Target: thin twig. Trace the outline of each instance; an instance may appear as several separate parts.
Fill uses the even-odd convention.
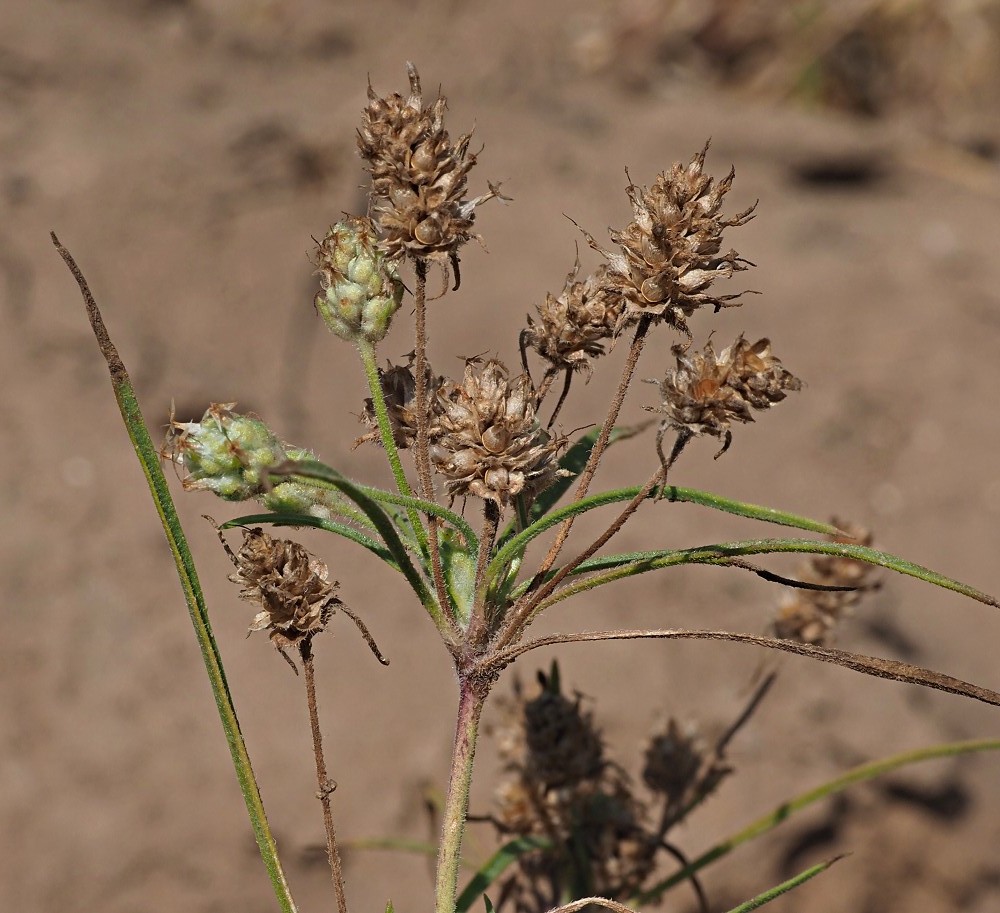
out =
[[[535,400],[536,409],[540,408],[542,402],[548,393],[558,372],[557,368],[550,365],[546,370],[536,391]]]
[[[701,913],[710,913],[710,907],[708,901],[707,895],[697,875],[692,873],[687,880],[691,883],[692,887],[696,895]],[[661,837],[659,845],[686,869],[690,865],[690,861],[681,850]]]
[[[632,379],[650,324],[649,318],[643,316],[638,323],[624,367],[623,373],[604,424],[591,452],[586,465],[580,476],[574,499],[578,501],[585,497],[608,443],[611,434]],[[545,557],[529,588],[529,593],[538,586],[555,563],[568,536],[575,518],[570,516],[563,523],[549,551]]]
[[[434,494],[431,474],[428,433],[429,409],[427,379],[426,282],[427,262],[417,259],[414,263],[416,278],[415,303],[416,321],[415,357],[416,379],[416,423],[417,427],[415,459],[421,496],[425,500],[434,501]],[[428,543],[435,590],[442,609],[450,619],[454,619],[455,611],[451,603],[445,582],[441,559],[437,517],[428,514]]]
[[[316,696],[313,653],[311,647],[311,637],[306,637],[299,643],[299,651],[303,666],[306,694],[317,776],[318,788],[317,796],[322,804],[324,825],[326,835],[328,860],[339,913],[347,913],[347,902],[341,862],[333,820],[330,797],[335,787],[328,775],[323,751]]]
[[[570,391],[574,372],[570,369],[566,369],[564,373],[564,384],[558,400],[548,421],[547,428],[551,429],[557,419]]]

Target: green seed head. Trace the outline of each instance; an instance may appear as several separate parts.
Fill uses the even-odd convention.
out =
[[[371,221],[360,218],[349,218],[333,226],[319,245],[317,259],[322,290],[315,297],[315,306],[330,330],[343,339],[356,342],[363,340],[376,344],[386,336],[393,315],[400,306],[403,289],[394,265],[378,250],[377,239]]]
[[[171,422],[165,452],[174,462],[184,467],[188,473],[183,482],[186,489],[207,490],[226,500],[240,501],[259,496],[264,489],[264,473],[268,468],[283,462],[292,455],[263,422],[254,417],[232,412],[235,403],[211,405],[200,422]]]

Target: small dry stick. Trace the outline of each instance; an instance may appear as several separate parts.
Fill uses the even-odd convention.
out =
[[[415,458],[421,497],[429,502],[434,500],[433,486],[431,474],[428,432],[429,412],[427,377],[426,285],[427,266],[425,261],[417,259],[414,263],[416,278],[415,303],[415,317],[416,419],[417,429]],[[443,573],[438,535],[438,517],[428,514],[428,542],[435,589],[441,608],[449,619],[454,620],[454,609],[451,605]]]
[[[346,895],[341,862],[333,820],[330,796],[335,788],[328,776],[322,744],[322,737],[319,723],[315,684],[313,653],[311,647],[311,637],[306,637],[299,643],[299,651],[303,666],[306,694],[314,752],[318,785],[317,796],[322,803],[324,825],[326,834],[328,860],[339,913],[347,913]]]

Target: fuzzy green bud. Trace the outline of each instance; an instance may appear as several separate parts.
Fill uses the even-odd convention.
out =
[[[315,297],[315,307],[330,330],[346,341],[377,343],[385,337],[393,315],[400,307],[403,289],[394,264],[379,251],[374,227],[368,219],[350,218],[333,225],[318,247],[317,262],[322,290]]]
[[[171,422],[165,452],[175,463],[182,465],[188,473],[183,482],[185,488],[191,490],[207,490],[226,500],[241,501],[259,496],[265,490],[264,475],[267,469],[291,458],[306,458],[307,452],[288,449],[259,418],[232,412],[235,403],[221,404],[211,404],[200,422]]]

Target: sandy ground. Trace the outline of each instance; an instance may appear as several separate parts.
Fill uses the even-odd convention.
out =
[[[760,198],[759,217],[732,241],[759,266],[749,282],[763,293],[738,310],[695,320],[695,335],[766,334],[808,388],[738,436],[731,452],[716,464],[710,442],[691,447],[674,481],[822,517],[835,513],[875,527],[881,546],[998,594],[1000,313],[1000,178],[994,165],[930,143],[911,127],[795,112],[685,84],[645,85],[575,70],[567,48],[598,3],[464,3],[67,2],[7,0],[0,11],[0,255],[3,460],[0,494],[5,649],[0,671],[0,909],[24,911],[267,911],[275,908],[249,829],[167,549],[118,417],[74,284],[47,240],[54,228],[84,266],[158,437],[173,400],[181,417],[197,416],[209,401],[235,400],[354,477],[386,481],[371,451],[350,451],[364,382],[348,348],[322,331],[310,307],[310,237],[362,202],[353,137],[368,75],[379,91],[405,90],[404,60],[418,62],[427,87],[445,86],[455,133],[474,124],[485,148],[472,187],[500,179],[513,204],[486,206],[478,223],[489,252],[467,249],[461,290],[432,311],[432,357],[452,371],[455,357],[494,349],[513,363],[524,313],[563,281],[579,237],[564,213],[597,234],[628,219],[624,167],[642,184],[713,137],[710,168],[737,167],[734,208]],[[771,909],[866,913],[1000,911],[1000,767],[992,756],[930,764],[816,809],[712,869],[705,878],[715,910],[751,895],[810,862],[850,850],[838,869]],[[442,789],[456,694],[446,654],[402,585],[347,547],[311,537],[343,581],[343,597],[363,614],[393,665],[382,670],[345,620],[320,648],[321,696],[342,838],[429,837],[422,796]],[[790,658],[769,701],[732,749],[737,775],[675,836],[693,854],[789,796],[864,760],[945,740],[997,735],[997,709]],[[233,516],[207,496],[180,497],[246,736],[300,910],[330,909],[300,685],[263,639],[244,640],[249,611],[226,581],[227,563],[201,513]],[[571,647],[558,652],[567,682],[593,698],[614,753],[634,771],[643,737],[669,713],[717,728],[732,718],[764,656],[748,647],[677,643]],[[911,660],[997,689],[997,611],[909,580],[893,578],[839,634],[840,647]],[[778,597],[774,587],[739,573],[698,569],[645,578],[553,611],[541,629],[682,625],[762,631]],[[426,910],[432,895],[428,861],[404,854],[348,849],[346,871],[353,910]],[[659,505],[622,536],[623,548],[726,540],[760,533],[749,523],[685,507]],[[620,349],[564,414],[567,430],[596,419],[623,353]],[[619,448],[599,483],[611,486],[645,478],[655,458],[647,439]],[[859,180],[817,185],[800,175],[829,161],[859,164]],[[487,811],[498,765],[486,738],[472,805]],[[644,356],[640,377],[661,374],[672,342],[666,331]],[[396,357],[411,347],[401,319],[382,351]],[[625,409],[636,420],[653,390],[640,386]],[[493,839],[474,833],[469,854],[482,859]],[[690,910],[691,897],[679,891],[664,909]]]

